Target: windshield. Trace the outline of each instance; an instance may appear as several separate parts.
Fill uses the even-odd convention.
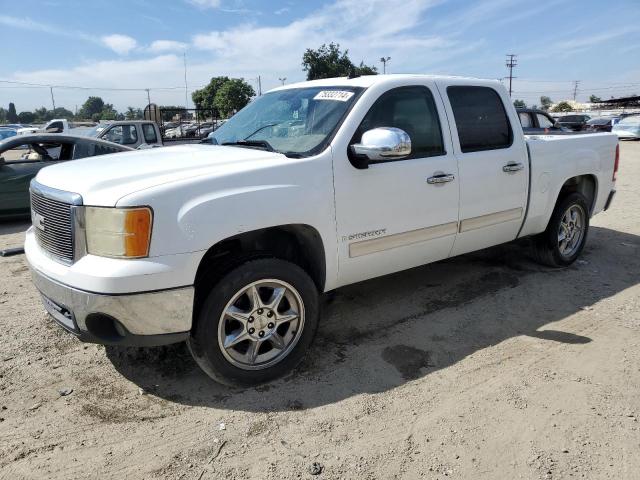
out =
[[[83,131],[82,134],[91,137],[98,137],[105,129],[109,127],[109,124],[100,124],[88,130]]]
[[[306,156],[315,154],[324,149],[358,95],[364,89],[349,87],[315,87],[281,90],[266,94],[253,101],[226,122],[208,137],[213,144],[239,144],[245,146],[270,149],[291,156]]]

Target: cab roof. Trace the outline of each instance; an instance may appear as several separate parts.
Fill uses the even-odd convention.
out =
[[[311,87],[334,87],[347,86],[368,88],[374,85],[388,83],[393,83],[403,79],[409,80],[426,79],[434,81],[443,80],[466,80],[478,84],[485,84],[489,83],[500,84],[499,80],[491,80],[468,77],[436,75],[410,74],[383,74],[379,75],[364,75],[352,78],[346,77],[339,77],[292,83],[269,90],[274,91],[296,88]]]

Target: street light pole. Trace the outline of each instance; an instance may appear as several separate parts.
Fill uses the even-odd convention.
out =
[[[391,60],[391,57],[387,56],[388,57],[381,57],[380,60],[383,64],[383,74],[386,74],[386,66],[387,62]]]
[[[283,77],[278,79],[280,80],[278,81],[281,81],[282,85],[284,85],[286,80],[287,80],[287,77]]]

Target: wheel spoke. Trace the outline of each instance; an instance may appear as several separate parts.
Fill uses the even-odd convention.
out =
[[[246,361],[250,364],[255,364],[256,360],[261,343],[262,345],[262,340],[254,340],[251,341],[245,354]]]
[[[232,305],[224,312],[227,316],[236,320],[245,325],[247,321],[250,314],[249,312],[245,312]]]
[[[234,334],[226,336],[224,343],[224,348],[226,349],[230,348],[239,343],[250,338],[246,330],[242,329],[242,330],[238,331]]]
[[[274,332],[269,338],[269,340],[273,347],[277,349],[281,350],[285,348],[285,342],[282,336],[280,335],[276,332]]]
[[[263,304],[259,294],[258,288],[254,285],[248,289],[247,294],[248,295],[251,302],[251,306],[252,310],[255,310],[263,307]]]
[[[277,287],[273,289],[273,293],[271,297],[265,306],[272,310],[276,311],[286,292],[286,289],[283,287]]]
[[[290,322],[298,318],[299,315],[295,312],[291,310],[289,310],[289,311],[282,314],[277,314],[277,322],[276,320],[277,325],[280,325],[285,323]]]

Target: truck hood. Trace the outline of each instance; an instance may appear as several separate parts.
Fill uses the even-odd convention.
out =
[[[266,168],[293,161],[282,154],[255,149],[239,147],[203,145],[179,145],[105,155],[67,162],[45,168],[38,173],[36,181],[49,187],[82,195],[84,204],[88,205],[115,206],[119,199],[129,194],[160,185],[198,176],[222,176],[236,174],[247,171]]]

